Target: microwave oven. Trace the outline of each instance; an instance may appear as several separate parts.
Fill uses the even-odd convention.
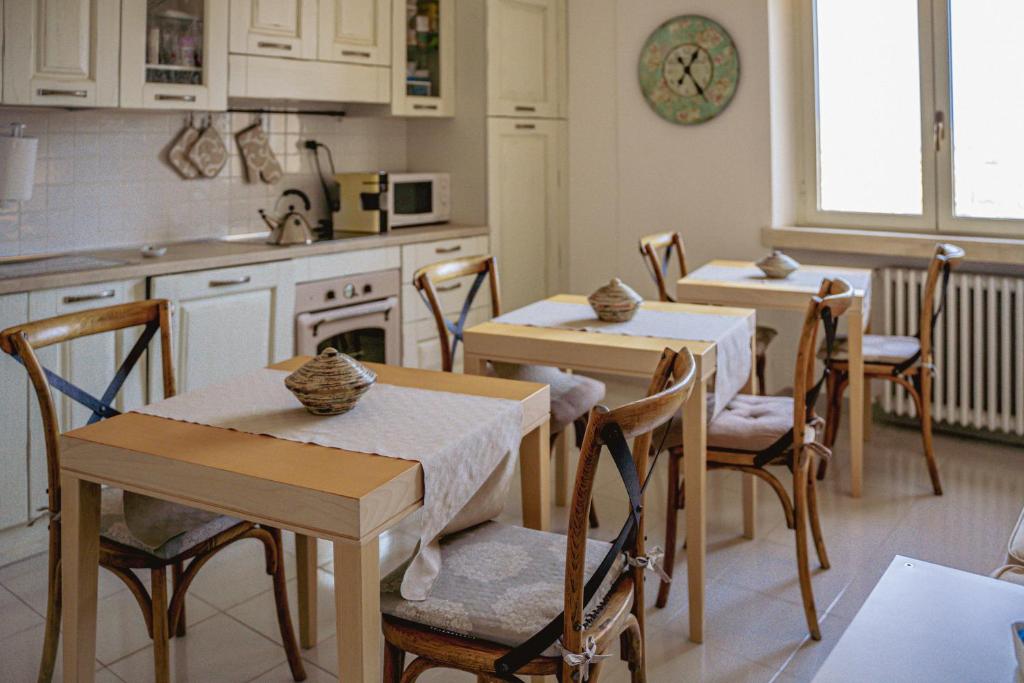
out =
[[[364,173],[342,173],[334,176],[340,187],[341,208],[334,215],[335,230],[340,232],[381,233],[396,228],[447,222],[450,218],[450,176],[446,173],[404,173],[368,172]]]

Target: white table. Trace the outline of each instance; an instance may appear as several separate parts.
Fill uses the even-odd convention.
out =
[[[1024,587],[1014,584],[897,555],[814,679],[815,683],[884,681],[888,683],[929,681],[1013,683],[1016,667],[1010,625],[1015,621],[1024,621]]]

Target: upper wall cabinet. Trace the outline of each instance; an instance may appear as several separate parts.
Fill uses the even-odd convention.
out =
[[[317,0],[231,0],[230,33],[230,53],[274,56],[301,59],[317,59]]]
[[[454,0],[393,0],[393,31],[394,53],[392,65],[392,113],[404,116],[453,116],[455,111],[455,41]]]
[[[126,0],[123,5],[121,28],[121,106],[129,108],[224,110],[227,104],[228,3],[224,0]]]
[[[391,0],[319,0],[319,38],[318,55],[320,60],[368,64],[385,66],[391,64]]]
[[[118,103],[118,53],[120,0],[5,0],[4,5],[4,57],[3,104],[48,105],[64,107],[115,107]]]
[[[488,73],[488,114],[493,116],[540,117],[562,117],[562,73],[565,67],[564,49],[565,19],[565,0],[488,0],[487,9]]]

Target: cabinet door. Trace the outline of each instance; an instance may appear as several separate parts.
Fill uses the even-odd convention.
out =
[[[391,64],[391,0],[319,0],[319,37],[318,52],[320,60],[347,62],[387,66]]]
[[[291,261],[247,267],[231,268],[152,278],[151,293],[154,298],[166,298],[172,302],[172,340],[179,393],[201,388],[290,357],[294,342],[294,281]],[[158,367],[150,367],[151,382],[155,381]],[[151,393],[151,399],[159,398]]]
[[[6,354],[0,353],[0,386],[2,390],[0,403],[0,460],[0,529],[27,522],[29,513],[28,432],[28,384],[26,372],[15,360]],[[0,295],[0,329],[26,322],[28,318],[28,294]]]
[[[317,0],[231,0],[230,29],[230,53],[260,55],[312,60],[317,58]]]
[[[228,3],[224,0],[125,0],[122,7],[121,38],[121,107],[132,108],[223,110],[227,107]]]
[[[118,103],[118,66],[120,11],[120,0],[6,0],[4,7],[4,61],[3,104],[44,105],[66,107],[115,107]]]
[[[564,0],[487,0],[488,115],[555,117],[559,116],[561,71],[564,63]]]
[[[455,115],[455,0],[394,0],[393,14],[392,113],[397,115],[434,117]]]
[[[503,308],[509,311],[546,297],[560,286],[558,275],[564,226],[562,188],[564,146],[563,121],[491,118],[488,122],[488,170],[489,222],[492,232],[492,244],[499,261]]]

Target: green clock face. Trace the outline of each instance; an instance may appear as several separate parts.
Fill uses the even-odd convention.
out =
[[[731,37],[718,23],[704,17],[693,15],[686,15],[671,19],[657,28],[646,41],[640,56],[638,71],[640,86],[648,103],[659,116],[673,123],[687,125],[702,123],[714,117],[727,107],[736,92],[739,78],[739,57]]]

